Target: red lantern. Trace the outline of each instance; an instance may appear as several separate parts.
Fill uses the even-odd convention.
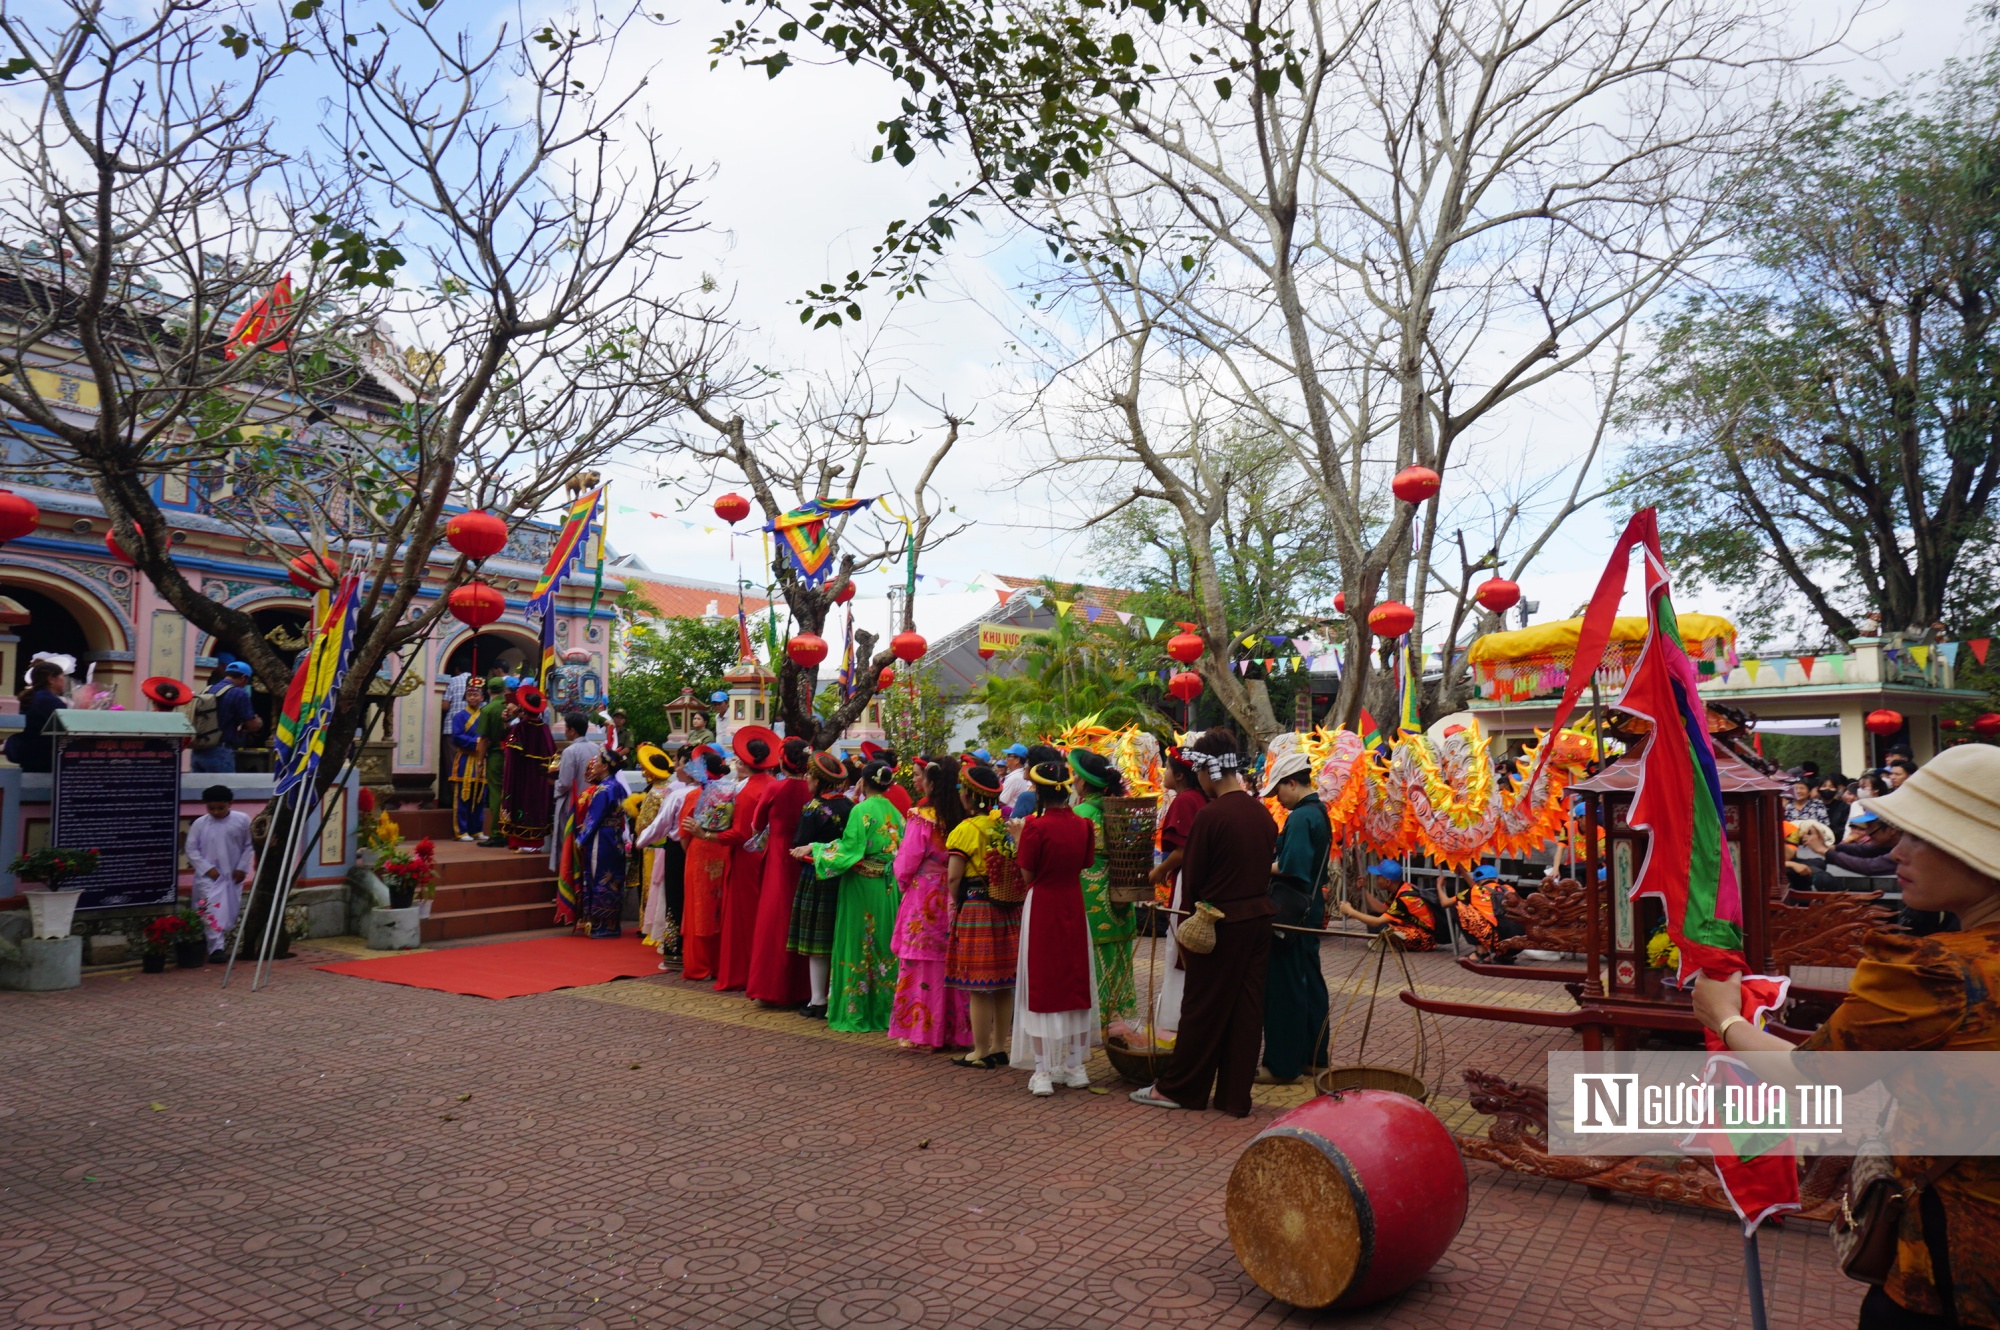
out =
[[[794,664],[803,669],[809,669],[821,663],[828,656],[828,645],[822,637],[810,632],[802,632],[789,639],[786,646],[787,654]]]
[[[723,495],[714,502],[713,509],[717,516],[733,526],[749,515],[751,508],[749,501],[741,495],[731,492]]]
[[[1347,610],[1347,601],[1343,590],[1336,593],[1333,603],[1336,613],[1344,615]]]
[[[1201,657],[1205,650],[1205,643],[1199,635],[1190,631],[1184,631],[1169,639],[1166,649],[1170,657],[1183,664],[1190,664]]]
[[[976,654],[983,660],[989,660],[993,658],[996,653],[996,649],[989,647],[979,647]]]
[[[907,663],[914,662],[926,653],[928,646],[926,639],[913,631],[905,631],[892,638],[890,645],[892,653],[899,659]]]
[[[338,566],[325,556],[309,553],[293,558],[288,564],[288,580],[294,585],[308,592],[327,590],[337,583],[339,576]]]
[[[852,601],[857,593],[857,589],[851,579],[844,584],[839,592],[834,597],[832,602],[836,605],[844,605]]]
[[[1436,471],[1420,466],[1411,466],[1399,471],[1392,480],[1392,490],[1398,500],[1412,504],[1424,502],[1437,494],[1441,487],[1441,479]]]
[[[1200,675],[1191,671],[1183,671],[1173,674],[1168,683],[1168,692],[1183,703],[1191,703],[1205,688],[1204,682]]]
[[[501,592],[487,583],[475,580],[455,588],[447,598],[449,613],[475,631],[500,619],[505,611],[505,598]]]
[[[1521,599],[1521,590],[1516,582],[1495,576],[1486,580],[1476,588],[1475,598],[1480,605],[1493,613],[1502,614],[1516,605]]]
[[[115,560],[131,564],[133,561],[117,541],[114,531],[107,530],[104,543],[107,551]]]
[[[2000,713],[1989,712],[1981,715],[1972,722],[1972,730],[1982,738],[1990,738],[2000,734]]]
[[[883,691],[893,686],[895,679],[895,673],[893,667],[885,667],[878,673],[877,686],[877,691]]]
[[[445,529],[445,538],[454,550],[476,564],[498,553],[505,545],[508,537],[506,522],[493,514],[482,511],[471,511],[455,515],[449,520]]]
[[[39,508],[33,501],[7,490],[0,489],[0,544],[31,534],[36,530],[39,522]]]
[[[1415,621],[1414,611],[1402,602],[1388,601],[1377,605],[1368,616],[1369,627],[1377,636],[1385,638],[1397,638],[1410,631]]]
[[[1872,734],[1885,737],[1895,734],[1904,727],[1904,718],[1901,713],[1888,709],[1879,709],[1869,713],[1864,720],[1865,728]]]

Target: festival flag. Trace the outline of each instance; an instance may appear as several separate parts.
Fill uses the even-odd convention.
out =
[[[1805,678],[1810,681],[1814,664],[1819,658],[1815,655],[1808,654],[1797,657],[1803,670]]]
[[[1939,643],[1938,650],[1948,668],[1955,667],[1960,645],[1956,642]]]
[[[1358,725],[1358,733],[1366,751],[1373,752],[1382,746],[1383,740],[1376,721],[1368,710],[1364,707],[1359,710]]]
[[[553,612],[555,595],[562,582],[586,556],[593,527],[599,523],[605,490],[601,487],[580,496],[570,505],[533,593],[526,607],[526,613],[547,616]],[[601,539],[597,542],[600,566],[602,544]]]
[[[841,516],[864,509],[878,500],[881,496],[862,499],[845,498],[841,499],[816,498],[773,519],[762,530],[779,536],[800,575],[807,585],[816,587],[824,580],[835,553],[834,542],[826,535],[825,524],[828,518]]]
[[[1919,669],[1927,669],[1930,652],[1930,647],[1926,645],[1920,645],[1909,648],[1909,653],[1916,663]]]
[[[258,298],[235,320],[223,349],[224,359],[233,360],[246,352],[256,350],[259,343],[275,337],[266,349],[276,352],[288,351],[288,342],[280,334],[288,318],[293,299],[291,275],[286,274],[277,281],[267,294]]]
[[[1601,662],[1634,545],[1644,555],[1648,633],[1617,707],[1652,724],[1652,734],[1638,758],[1638,784],[1629,814],[1630,826],[1648,833],[1646,854],[1629,894],[1633,901],[1649,896],[1662,904],[1668,936],[1680,952],[1679,978],[1686,985],[1698,971],[1716,978],[1742,974],[1743,1016],[1753,1024],[1782,1003],[1789,979],[1752,975],[1742,950],[1743,892],[1725,842],[1721,784],[1694,665],[1685,651],[1658,536],[1656,510],[1647,507],[1632,516],[1586,614],[1571,676],[1588,680]],[[1748,1235],[1770,1214],[1799,1207],[1797,1162],[1789,1147],[1768,1142],[1752,1157],[1726,1135],[1685,1142],[1712,1153],[1719,1178]],[[1725,1059],[1711,1059],[1710,1076],[1726,1074]],[[1725,1051],[1727,1046],[1709,1032],[1709,1051]],[[1567,719],[1567,709],[1559,706],[1552,730]]]
[[[1977,663],[1983,667],[1986,663],[1990,642],[1990,638],[1970,639],[1966,644],[1971,651]]]
[[[1165,619],[1142,616],[1148,640],[1156,637],[1165,625]]]
[[[556,615],[552,597],[542,616],[540,631],[540,654],[537,685],[545,697],[549,695],[550,682],[557,663],[557,654],[555,638]]]
[[[847,611],[845,622],[843,651],[838,674],[838,680],[841,698],[845,700],[852,694],[854,675],[854,617],[851,604]]]
[[[325,745],[325,719],[351,660],[360,577],[350,573],[329,596],[287,694],[274,738],[274,796],[281,798],[314,776]]]
[[[1074,602],[1057,599],[1053,601],[1058,619],[1069,614]]]

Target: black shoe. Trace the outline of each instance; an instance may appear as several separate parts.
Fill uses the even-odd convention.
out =
[[[491,848],[505,848],[507,844],[506,838],[488,838],[478,842],[482,847]]]
[[[815,1005],[810,1003],[797,1009],[798,1014],[808,1019],[821,1020],[827,1019],[827,1005]]]
[[[225,964],[227,960],[226,953],[221,949],[216,949],[209,954],[208,959],[208,964]]]

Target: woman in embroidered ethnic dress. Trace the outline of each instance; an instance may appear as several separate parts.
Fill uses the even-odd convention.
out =
[[[581,805],[574,836],[574,879],[578,887],[578,911],[581,920],[589,924],[592,938],[615,938],[621,935],[621,913],[626,874],[624,787],[613,778],[619,764],[615,756],[605,751],[589,761],[585,773],[588,795]]]
[[[991,900],[988,891],[988,854],[1012,852],[996,804],[1003,784],[998,772],[984,765],[965,768],[959,777],[969,814],[947,835],[947,893],[957,902],[945,966],[946,985],[968,999],[972,1052],[953,1061],[957,1066],[990,1068],[1008,1064],[1012,1035],[1014,990],[1020,938],[1020,904]]]
[[[820,876],[812,863],[799,864],[787,939],[787,950],[806,959],[809,970],[809,997],[799,1014],[814,1019],[826,1019],[839,896],[839,875]],[[806,767],[811,796],[802,808],[786,862],[797,863],[796,850],[839,840],[854,805],[845,792],[849,780],[847,770],[839,759],[824,751],[812,754]]]
[[[682,935],[684,977],[691,980],[714,979],[720,952],[722,899],[730,860],[729,848],[715,839],[716,832],[730,823],[734,785],[726,778],[727,762],[719,750],[707,746],[696,750],[690,766],[702,784],[700,793],[683,804],[682,843],[686,848]]]
[[[951,898],[946,889],[947,839],[966,815],[958,796],[958,759],[949,756],[933,762],[920,762],[916,768],[917,792],[921,801],[907,821],[894,864],[894,876],[902,894],[891,945],[899,961],[899,976],[888,1035],[906,1048],[964,1047],[973,1042],[965,993],[947,987],[945,969],[951,934]]]
[[[899,898],[889,870],[903,832],[903,817],[885,795],[893,781],[893,767],[879,760],[865,766],[862,783],[867,796],[849,813],[839,842],[804,845],[792,851],[794,857],[810,861],[819,877],[840,876],[828,1005],[829,1028],[851,1032],[883,1032],[888,1030],[899,968],[890,944]]]

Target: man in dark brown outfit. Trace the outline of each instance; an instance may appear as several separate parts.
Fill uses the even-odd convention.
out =
[[[1215,1108],[1232,1116],[1247,1117],[1262,1042],[1265,987],[1272,940],[1269,882],[1277,829],[1267,810],[1247,789],[1241,775],[1242,758],[1235,737],[1224,729],[1211,730],[1183,752],[1209,800],[1189,831],[1182,867],[1185,900],[1207,902],[1224,913],[1215,925],[1216,945],[1207,955],[1183,951],[1186,976],[1181,1018],[1172,1069],[1155,1084],[1131,1094],[1133,1101],[1159,1107],[1207,1108],[1213,1091]]]

